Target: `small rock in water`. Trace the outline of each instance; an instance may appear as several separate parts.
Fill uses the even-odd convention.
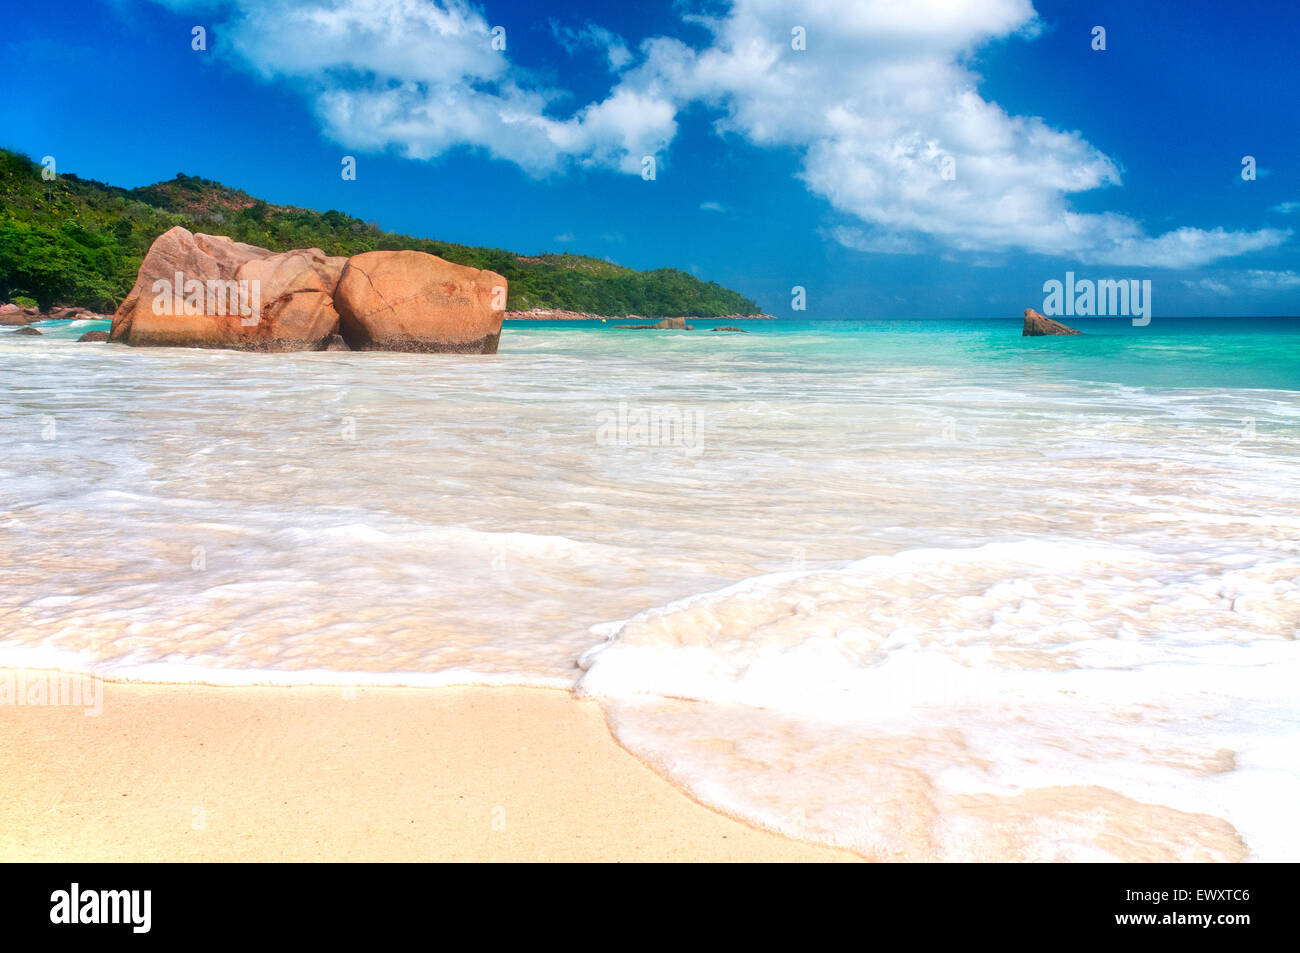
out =
[[[615,328],[624,329],[647,330],[695,330],[693,326],[687,325],[684,317],[677,317],[673,318],[667,318],[653,324],[641,325],[619,325]]]
[[[86,332],[78,338],[78,342],[107,342],[109,339],[109,332],[102,330],[92,330]]]
[[[1079,335],[1081,332],[1044,316],[1032,308],[1026,308],[1024,314],[1024,324],[1021,336],[1072,335]]]
[[[10,333],[17,335],[39,336],[43,333],[35,328],[28,326],[24,326]]]

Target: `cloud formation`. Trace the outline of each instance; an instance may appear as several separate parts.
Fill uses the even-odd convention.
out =
[[[222,33],[239,58],[263,78],[289,81],[308,94],[327,135],[350,149],[378,151],[392,147],[408,158],[429,159],[459,147],[477,148],[537,175],[559,170],[568,162],[623,168],[622,157],[636,151],[637,159],[649,148],[665,148],[677,129],[672,115],[641,104],[630,90],[588,106],[566,120],[551,117],[552,106],[568,94],[548,88],[510,62],[509,31],[496,30],[480,9],[463,0],[308,0],[238,0],[227,5],[231,15]],[[571,46],[604,43],[611,67],[631,56],[613,35],[592,27],[563,35]]]
[[[585,49],[594,49],[604,53],[610,70],[617,72],[633,61],[633,55],[624,40],[612,32],[596,24],[588,22],[581,27],[566,26],[557,20],[551,20],[550,25],[553,36],[563,49],[570,54],[575,54]]]
[[[1225,273],[1218,276],[1182,281],[1184,285],[1194,290],[1218,295],[1271,293],[1282,291],[1300,291],[1300,273],[1293,270],[1272,270],[1248,269],[1240,271]]]
[[[296,83],[310,96],[327,134],[350,149],[394,149],[411,158],[430,158],[459,147],[476,148],[540,176],[574,165],[637,173],[646,154],[665,162],[682,110],[699,103],[716,110],[718,134],[800,154],[802,182],[851,222],[828,232],[847,246],[874,253],[1030,251],[1100,265],[1185,268],[1280,245],[1291,233],[1280,229],[1234,231],[1186,227],[1151,236],[1138,221],[1118,213],[1080,213],[1071,208],[1070,195],[1122,183],[1117,164],[1075,132],[1056,130],[1039,117],[1015,116],[981,97],[969,55],[992,39],[1034,36],[1040,28],[1031,0],[804,0],[736,0],[720,16],[687,15],[712,37],[702,49],[667,36],[647,39],[634,54],[620,37],[593,23],[574,28],[551,24],[553,36],[572,55],[588,48],[603,53],[616,82],[606,98],[560,113],[568,94],[545,86],[511,62],[508,49],[493,49],[491,21],[467,0],[234,0],[227,35],[237,54],[262,76]]]

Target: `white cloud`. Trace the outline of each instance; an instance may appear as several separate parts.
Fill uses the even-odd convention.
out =
[[[801,179],[849,221],[830,233],[849,247],[883,253],[1030,251],[1089,263],[1141,267],[1188,267],[1275,247],[1291,233],[1281,230],[1234,231],[1185,227],[1156,236],[1122,213],[1078,213],[1069,202],[1073,194],[1122,184],[1118,166],[1077,132],[1055,129],[1039,117],[1015,116],[981,96],[970,56],[990,40],[1037,35],[1040,25],[1030,0],[804,0],[735,0],[723,15],[686,17],[710,32],[712,42],[698,49],[666,36],[647,39],[634,54],[620,37],[593,23],[571,28],[552,23],[553,36],[570,53],[587,47],[603,52],[618,81],[605,99],[559,112],[569,95],[542,85],[490,44],[491,20],[465,0],[324,0],[234,0],[235,16],[226,31],[236,51],[266,77],[282,77],[307,89],[330,136],[351,149],[396,148],[411,158],[430,158],[458,147],[477,148],[540,175],[574,164],[639,174],[643,155],[666,159],[682,110],[699,103],[717,110],[716,130],[763,146],[794,150],[801,158]],[[792,49],[792,29],[804,30],[806,50]]]
[[[1214,277],[1183,281],[1184,285],[1194,290],[1220,295],[1262,293],[1268,293],[1293,290],[1300,290],[1300,274],[1292,270],[1279,271],[1273,270],[1248,269],[1234,272],[1226,272]]]
[[[578,28],[564,25],[554,19],[550,21],[552,33],[557,42],[570,54],[575,54],[584,49],[590,48],[604,53],[610,70],[617,72],[632,62],[633,55],[623,38],[603,27],[589,22]]]
[[[509,61],[491,48],[490,25],[478,9],[462,0],[446,0],[441,5],[417,0],[352,0],[297,3],[285,0],[243,0],[234,4],[239,12],[226,31],[236,50],[265,76],[313,76],[324,70],[345,71],[359,75],[369,74],[378,79],[442,87],[503,79],[509,73]]]
[[[1192,290],[1204,293],[1225,296],[1232,294],[1232,290],[1229,285],[1218,279],[1205,278],[1194,280],[1184,280],[1182,284]]]
[[[1252,269],[1245,272],[1244,274],[1249,286],[1263,291],[1296,289],[1300,288],[1300,274],[1292,270],[1281,271],[1259,270]]]
[[[1218,228],[1207,230],[1184,227],[1153,238],[1141,235],[1133,224],[1132,234],[1116,234],[1109,236],[1109,243],[1098,248],[1092,260],[1107,264],[1170,268],[1197,267],[1221,259],[1269,249],[1283,243],[1291,235],[1289,231],[1265,228],[1250,232],[1233,232]]]
[[[714,201],[707,201],[700,203],[699,210],[721,213],[726,211],[725,206],[721,203]]]
[[[343,0],[294,3],[287,0],[241,0],[223,34],[235,51],[265,78],[284,78],[301,86],[312,99],[327,134],[348,148],[379,150],[393,146],[410,158],[431,158],[458,146],[481,146],[491,155],[539,172],[555,167],[556,149],[544,111],[560,92],[520,85],[523,78],[502,51],[492,49],[491,25],[479,10],[462,0],[447,0],[440,5],[412,0]]]
[[[641,156],[664,150],[676,133],[675,110],[656,100],[646,100],[633,89],[619,89],[603,102],[588,104],[566,119],[552,114],[569,93],[544,86],[510,60],[511,33],[506,28],[506,50],[493,49],[493,23],[478,7],[463,0],[234,0],[224,5],[230,16],[220,33],[237,55],[262,77],[290,81],[308,94],[327,134],[346,148],[375,151],[391,148],[412,159],[429,159],[459,147],[477,148],[538,175],[562,169],[568,162],[640,172]],[[632,56],[620,39],[597,26],[575,32],[573,42],[602,44],[612,69],[626,64]],[[174,8],[189,8],[187,0],[159,0]]]
[[[830,237],[844,246],[857,250],[877,254],[918,254],[923,250],[919,242],[910,236],[887,231],[876,231],[838,226],[830,230]]]
[[[1188,267],[1281,244],[1289,233],[1275,230],[1240,232],[1186,228],[1150,237],[1137,221],[1116,213],[1092,214],[1073,211],[1069,195],[1121,183],[1117,165],[1077,133],[1056,130],[1037,117],[1013,116],[979,96],[978,78],[966,64],[971,53],[992,38],[1034,34],[1039,28],[1030,0],[982,0],[960,4],[942,0],[915,0],[909,3],[815,0],[793,6],[783,0],[737,0],[725,16],[698,20],[713,33],[713,45],[697,53],[670,39],[648,43],[646,64],[626,74],[624,85],[657,85],[675,102],[703,101],[723,110],[717,128],[760,145],[790,147],[803,155],[802,177],[810,189],[865,226],[832,229],[836,239],[859,250],[894,254],[946,248],[978,253],[1020,249],[1095,263],[1148,267]],[[792,50],[791,29],[803,27],[807,50]]]

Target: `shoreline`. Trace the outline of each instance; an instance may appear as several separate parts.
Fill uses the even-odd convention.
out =
[[[11,861],[761,861],[862,861],[858,855],[765,832],[702,806],[616,743],[599,705],[558,689],[472,686],[436,688],[212,685],[102,681],[102,714],[88,717],[79,706],[0,705],[0,772],[23,781],[0,792],[0,860]]]
[[[602,315],[560,310],[533,309],[526,311],[506,311],[503,320],[529,321],[595,321],[599,320],[638,321],[656,321],[663,320],[667,317],[681,317],[686,321],[697,321],[704,322],[750,320],[778,320],[775,316],[762,313],[751,315],[742,315],[736,314],[713,317],[691,316]]]

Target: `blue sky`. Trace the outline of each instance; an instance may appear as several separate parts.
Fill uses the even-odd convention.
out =
[[[676,266],[742,291],[776,316],[791,315],[791,287],[807,288],[807,317],[1010,316],[1043,303],[1042,282],[1065,276],[1152,280],[1155,314],[1300,314],[1300,207],[1299,12],[1289,0],[1122,2],[1031,0],[792,2],[769,0],[621,4],[368,0],[95,2],[10,6],[1,46],[8,69],[0,143],[38,158],[53,154],[60,170],[125,186],[148,184],[182,171],[232,184],[274,202],[343,210],[394,231],[524,252],[576,250],[639,268]],[[344,154],[357,157],[356,181],[339,176]],[[207,50],[190,48],[195,25],[207,30]],[[1093,27],[1105,27],[1106,50],[1093,50]],[[1255,180],[1242,179],[1244,156],[1256,158]],[[504,27],[505,50],[492,49],[492,28]],[[655,179],[641,176],[645,155],[655,158]]]

